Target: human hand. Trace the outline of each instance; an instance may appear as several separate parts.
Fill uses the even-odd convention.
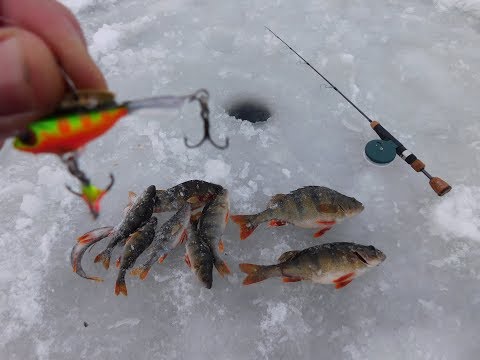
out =
[[[78,89],[106,89],[107,85],[103,76],[89,55],[84,37],[78,21],[66,7],[54,0],[0,0],[0,149],[5,138],[22,131],[27,124],[53,111],[63,97],[65,90],[65,82],[61,72],[62,67]]]

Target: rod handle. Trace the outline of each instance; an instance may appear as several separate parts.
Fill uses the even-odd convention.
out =
[[[369,124],[372,128],[379,136],[383,140],[390,140],[394,142],[397,147],[396,151],[399,156],[406,162],[417,172],[422,172],[425,168],[425,164],[412,153],[405,148],[399,141],[384,128],[380,124],[378,121],[373,121]],[[451,190],[451,186],[446,182],[440,178],[427,175],[430,179],[429,183],[430,185],[437,195],[442,196],[449,192]]]
[[[416,160],[415,160],[410,164],[413,169],[417,172],[420,172],[425,169],[425,165],[422,161],[417,158]]]
[[[438,196],[442,196],[446,194],[452,189],[450,185],[446,182],[440,178],[436,177],[434,177],[430,179],[429,183],[432,188],[437,194]]]

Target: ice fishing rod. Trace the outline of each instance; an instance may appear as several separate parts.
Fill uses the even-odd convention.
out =
[[[377,164],[387,164],[394,160],[396,154],[399,156],[417,172],[422,172],[429,179],[429,183],[432,188],[439,196],[443,196],[451,190],[451,186],[439,177],[432,177],[425,169],[425,164],[411,152],[398,140],[392,135],[377,121],[373,120],[369,117],[343,93],[304,58],[269,28],[264,27],[269,31],[301,59],[324,80],[350,104],[365,118],[369,121],[370,125],[380,138],[380,140],[373,140],[367,143],[365,147],[365,154],[371,161]]]

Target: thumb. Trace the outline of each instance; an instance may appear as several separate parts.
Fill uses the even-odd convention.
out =
[[[0,141],[23,130],[28,123],[52,111],[61,99],[64,91],[64,83],[57,63],[53,55],[43,40],[32,33],[22,29],[11,27],[0,28],[0,70],[1,74],[0,79]]]

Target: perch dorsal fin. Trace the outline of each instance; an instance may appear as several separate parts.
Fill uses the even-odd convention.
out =
[[[280,263],[288,261],[294,258],[301,251],[297,250],[291,250],[293,251],[288,251],[282,254],[278,259],[278,263]]]

